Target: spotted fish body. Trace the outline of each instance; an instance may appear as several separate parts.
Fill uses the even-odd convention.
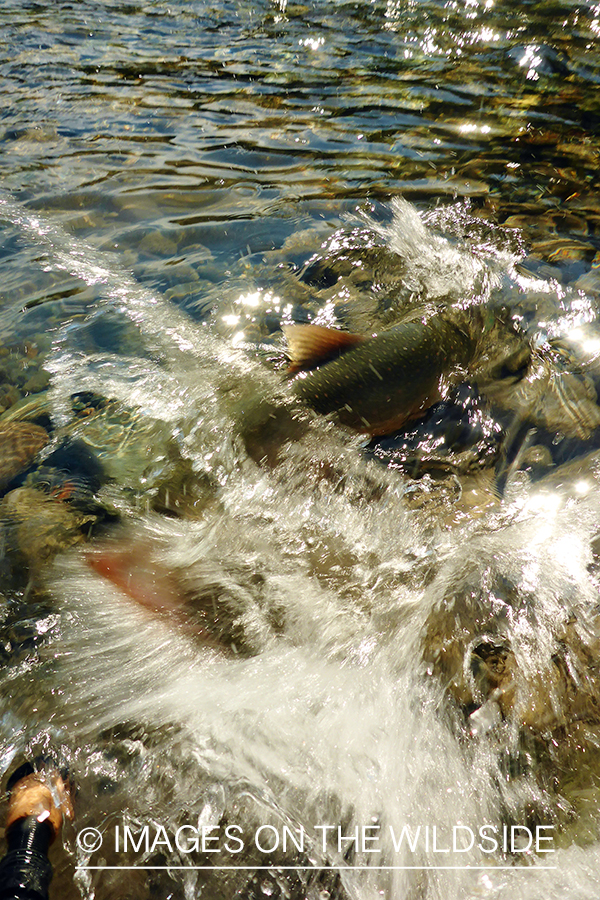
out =
[[[333,348],[330,336],[336,332],[332,329],[320,329],[325,355],[330,359],[318,368],[296,375],[293,389],[299,398],[317,412],[323,414],[336,413],[340,422],[362,433],[381,435],[397,430],[406,422],[417,417],[430,406],[442,398],[444,381],[459,380],[459,374],[472,360],[476,351],[476,336],[440,316],[431,318],[426,322],[410,322],[372,337],[343,336],[338,356],[332,360]],[[288,326],[285,330],[295,369],[301,368],[307,357],[305,350],[311,343],[310,330],[317,326]],[[316,349],[307,355],[316,360],[321,339],[314,331]],[[301,353],[294,357],[294,346],[302,347]]]

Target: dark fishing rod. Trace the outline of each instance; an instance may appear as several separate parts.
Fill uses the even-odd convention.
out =
[[[62,772],[50,767],[36,770],[29,762],[14,771],[7,785],[8,809],[5,824],[8,852],[0,862],[0,900],[48,900],[48,892],[53,872],[48,857],[49,848],[60,831],[64,817],[71,818],[73,813],[68,782]]]

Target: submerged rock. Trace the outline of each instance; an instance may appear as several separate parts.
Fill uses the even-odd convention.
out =
[[[49,440],[49,435],[43,427],[29,422],[18,422],[0,423],[0,490],[4,489],[9,485],[13,478],[26,469]]]
[[[595,476],[572,483],[566,471],[564,483],[558,471],[556,475],[531,487],[520,485],[526,499],[524,510],[497,530],[492,528],[472,537],[462,551],[443,564],[427,595],[431,605],[422,630],[422,652],[429,674],[439,678],[450,696],[473,718],[473,730],[478,732],[506,720],[517,734],[523,729],[545,736],[582,720],[600,725],[600,668],[597,661],[600,650],[600,615],[593,572]]]
[[[5,544],[5,552],[8,559],[16,564],[21,560],[25,561],[27,569],[34,576],[58,553],[84,540],[84,526],[90,522],[90,517],[79,513],[64,503],[33,488],[23,487],[14,490],[5,496],[0,506],[0,519],[3,525]]]

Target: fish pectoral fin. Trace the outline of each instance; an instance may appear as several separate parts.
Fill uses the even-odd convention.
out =
[[[368,340],[368,336],[340,331],[340,330],[312,324],[295,324],[281,326],[287,341],[291,372],[314,367],[337,356],[361,343]]]
[[[179,617],[184,606],[180,589],[169,573],[157,562],[153,560],[149,548],[146,544],[123,540],[118,546],[109,545],[97,548],[85,554],[85,560],[90,568],[110,582],[124,594],[139,604],[155,613],[169,613]]]

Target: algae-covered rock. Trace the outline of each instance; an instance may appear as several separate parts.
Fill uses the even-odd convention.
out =
[[[6,553],[16,564],[24,561],[32,575],[59,552],[65,550],[84,539],[83,527],[90,521],[90,517],[79,513],[64,503],[35,489],[28,487],[21,487],[14,490],[7,494],[0,505],[0,519],[3,523]]]

